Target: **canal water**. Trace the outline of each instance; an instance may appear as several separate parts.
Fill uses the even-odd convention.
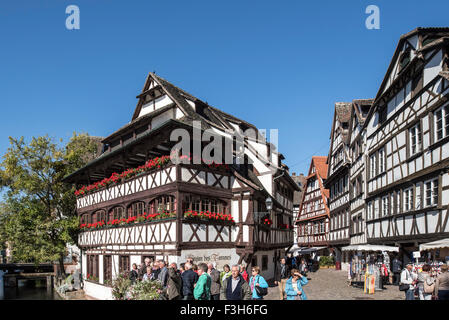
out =
[[[47,291],[45,280],[40,282],[38,281],[20,280],[18,282],[18,287],[4,287],[4,300],[61,300],[61,299],[54,289]]]

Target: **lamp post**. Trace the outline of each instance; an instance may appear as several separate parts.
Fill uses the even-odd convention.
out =
[[[255,217],[258,221],[260,224],[260,218],[267,214],[271,214],[270,213],[272,209],[273,202],[270,196],[269,195],[265,202],[267,211],[265,212],[254,212]]]

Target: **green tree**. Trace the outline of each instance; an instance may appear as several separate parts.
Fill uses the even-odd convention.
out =
[[[65,176],[80,168],[96,156],[98,148],[98,140],[86,134],[78,134],[74,133],[66,146],[60,146],[47,136],[35,137],[27,144],[22,136],[20,139],[10,138],[10,146],[0,165],[0,186],[6,191],[5,202],[5,207],[0,218],[4,225],[0,230],[0,240],[8,242],[11,246],[13,259],[17,261],[28,261],[38,263],[53,261],[59,261],[60,272],[64,273],[63,259],[66,253],[66,245],[77,243],[79,221],[76,212],[76,199],[74,195],[74,187],[61,181]]]

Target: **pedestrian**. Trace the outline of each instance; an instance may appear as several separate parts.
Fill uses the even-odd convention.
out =
[[[300,261],[298,268],[299,272],[304,276],[307,276],[307,272],[308,270],[307,265],[305,261],[306,260],[302,258]]]
[[[278,266],[275,273],[275,281],[274,283],[278,285],[280,297],[280,300],[284,300],[285,286],[287,281],[290,276],[290,270],[287,264],[286,263],[286,259],[282,258],[279,265]]]
[[[307,297],[302,287],[308,283],[308,282],[307,278],[300,273],[298,269],[292,269],[291,272],[291,277],[287,280],[285,290],[287,298],[287,300],[307,300]]]
[[[220,274],[221,287],[222,285],[223,287],[223,283],[225,279],[231,276],[231,270],[228,264],[225,264],[223,268],[223,270]]]
[[[144,263],[142,265],[140,269],[140,273],[143,278],[144,273],[145,275],[147,271],[147,267],[150,266],[151,261],[148,257],[144,259]]]
[[[147,266],[146,272],[143,276],[142,281],[148,281],[153,280],[152,275],[152,268],[151,266]]]
[[[132,264],[132,269],[129,274],[129,278],[133,284],[136,282],[139,277],[138,272],[137,264],[135,263]]]
[[[223,286],[221,287],[220,300],[250,300],[252,295],[250,287],[248,283],[244,279],[240,273],[240,266],[236,264],[232,266],[231,271],[231,276],[227,278],[223,281]]]
[[[196,273],[198,274],[198,265],[196,264],[192,264],[192,270]]]
[[[180,265],[180,269],[179,270],[181,275],[185,270],[185,263],[181,263]]]
[[[221,281],[220,280],[220,272],[213,267],[215,266],[211,263],[207,263],[208,269],[208,274],[210,275],[212,283],[211,284],[211,300],[219,300],[220,296]]]
[[[402,262],[398,259],[397,255],[396,255],[393,260],[392,264],[393,278],[393,283],[394,285],[398,285],[402,268]]]
[[[153,261],[150,265],[152,266],[152,274],[153,280],[157,280],[160,272],[161,271],[159,265],[158,261],[153,263]]]
[[[194,287],[198,280],[198,275],[192,270],[192,266],[191,264],[187,262],[184,266],[185,270],[182,274],[182,290],[183,300],[194,300],[193,291],[194,291]]]
[[[260,268],[257,266],[253,266],[251,271],[252,275],[249,282],[252,294],[252,300],[263,300],[263,296],[258,293],[256,288],[258,287],[266,289],[268,288],[268,284],[264,278],[260,275]]]
[[[417,279],[417,285],[419,297],[419,300],[431,300],[434,289],[430,292],[425,292],[427,291],[425,289],[429,286],[433,286],[434,284],[434,280],[431,276],[429,272],[431,269],[430,265],[426,264],[422,267],[422,272],[419,273]]]
[[[446,264],[441,266],[441,274],[439,274],[436,280],[435,289],[435,296],[438,297],[438,300],[449,300],[449,278],[448,265]]]
[[[415,281],[414,276],[412,273],[413,264],[412,263],[408,263],[404,269],[402,270],[400,278],[400,285],[406,285],[410,286],[405,290],[405,296],[406,300],[414,300]]]
[[[164,288],[167,286],[168,276],[168,269],[166,266],[166,265],[165,261],[161,260],[159,260],[159,267],[160,271],[158,275],[157,280],[161,283]]]
[[[172,263],[168,269],[167,291],[169,301],[170,300],[180,300],[181,298],[182,281],[181,277],[173,266],[173,264]]]
[[[210,295],[211,285],[212,281],[210,275],[207,273],[208,269],[207,265],[204,263],[200,263],[198,266],[198,273],[199,277],[193,292],[195,300],[210,300]]]
[[[177,264],[174,262],[170,264],[169,269],[170,267],[174,269],[177,274],[179,275],[181,274],[180,270],[177,269]]]
[[[245,281],[248,282],[249,280],[249,276],[246,270],[246,264],[242,263],[240,266],[240,273]]]

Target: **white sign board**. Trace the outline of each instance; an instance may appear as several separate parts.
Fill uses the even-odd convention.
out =
[[[421,256],[420,252],[419,251],[415,251],[414,253],[413,251],[413,257],[416,258],[420,258]]]

